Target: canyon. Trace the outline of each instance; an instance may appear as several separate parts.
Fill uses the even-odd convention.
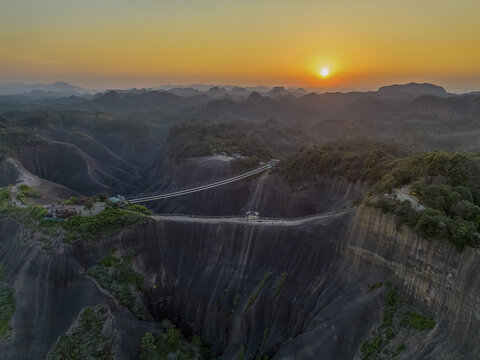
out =
[[[185,220],[159,216],[146,222],[93,241],[77,241],[71,244],[56,244],[51,251],[42,250],[37,241],[29,239],[17,240],[22,225],[11,219],[2,219],[0,227],[2,238],[0,257],[11,275],[17,301],[10,338],[1,341],[1,359],[44,358],[59,337],[68,330],[73,320],[84,307],[105,304],[112,310],[115,319],[113,324],[117,337],[114,347],[117,359],[130,359],[139,357],[141,335],[159,326],[157,322],[140,321],[118,304],[86,274],[86,270],[116,249],[121,255],[138,254],[133,267],[145,277],[143,301],[155,320],[170,319],[188,334],[198,334],[221,359],[233,359],[243,350],[247,359],[268,353],[275,359],[316,359],[319,355],[325,359],[361,359],[360,346],[381,322],[383,307],[382,290],[369,291],[369,285],[378,282],[392,282],[409,303],[423,313],[433,316],[437,325],[430,331],[403,337],[406,347],[397,359],[473,359],[479,354],[478,335],[480,323],[478,296],[480,284],[476,279],[480,253],[470,248],[459,254],[450,244],[422,239],[405,226],[398,227],[395,218],[366,205],[351,210],[287,226],[221,219],[213,223],[198,217]],[[249,194],[246,203],[254,204],[259,199],[277,199],[281,193],[286,201],[275,203],[279,215],[302,216],[309,209],[308,200],[303,210],[289,209],[291,196],[297,205],[301,194],[265,185],[279,180],[274,173],[234,185]],[[365,193],[361,184],[352,185],[333,180],[325,180],[325,192],[317,191],[315,212],[331,209],[331,205],[352,200]],[[220,194],[218,200],[210,198],[209,206],[229,203]],[[302,196],[310,200],[314,192]],[[184,199],[186,208],[191,201]]]

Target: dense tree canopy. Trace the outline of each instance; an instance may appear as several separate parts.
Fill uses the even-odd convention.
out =
[[[466,246],[475,246],[479,243],[480,217],[480,155],[475,153],[439,151],[409,154],[398,149],[378,142],[343,140],[323,146],[306,147],[283,162],[281,172],[286,182],[295,189],[313,186],[320,176],[343,177],[353,182],[358,181],[367,181],[378,194],[390,193],[393,189],[410,184],[410,191],[427,208],[419,212],[414,211],[408,203],[381,200],[377,204],[384,212],[392,212],[399,216],[402,223],[408,224],[424,237],[448,240],[461,250]]]

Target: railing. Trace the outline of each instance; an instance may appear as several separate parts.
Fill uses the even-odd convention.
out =
[[[229,220],[227,219],[236,220],[242,220],[254,222],[282,221],[285,222],[295,222],[312,219],[324,217],[344,214],[349,212],[353,210],[353,208],[349,208],[339,211],[332,211],[302,216],[302,217],[287,218],[275,217],[262,217],[258,219],[249,219],[244,216],[235,215],[223,216],[208,216],[200,215],[178,214],[171,214],[167,213],[161,214],[154,214],[151,216],[158,217],[162,217],[166,218],[171,217],[191,219],[202,220],[202,219],[211,220],[223,220],[221,219]]]
[[[274,163],[269,163],[269,164],[262,166],[258,168],[242,174],[229,178],[205,185],[195,187],[169,193],[165,194],[161,194],[131,199],[128,201],[131,203],[138,203],[145,202],[179,196],[197,192],[221,186],[255,175],[270,169],[274,166]]]

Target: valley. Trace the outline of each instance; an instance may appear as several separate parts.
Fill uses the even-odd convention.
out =
[[[243,98],[209,99],[207,93],[176,99],[174,93],[160,94],[171,102],[167,110],[155,96],[146,92],[96,95],[92,98],[71,99],[58,110],[65,98],[50,100],[44,109],[6,110],[0,113],[0,256],[1,270],[0,327],[0,359],[63,359],[69,351],[100,359],[151,359],[173,357],[180,359],[406,359],[428,360],[475,359],[479,353],[478,335],[480,324],[477,272],[480,261],[480,162],[476,142],[457,143],[447,124],[459,121],[458,113],[451,112],[451,105],[464,100],[472,104],[463,120],[477,132],[475,95],[456,96],[447,93],[409,94],[405,95],[396,88],[372,94],[285,94],[277,90],[272,97],[252,93]],[[453,140],[439,150],[426,138],[421,143],[398,132],[394,119],[378,118],[364,108],[365,102],[386,103],[401,107],[424,101],[430,96],[429,115],[439,124],[434,131]],[[352,105],[349,118],[360,131],[354,130],[343,120],[330,120],[329,106],[339,114]],[[410,117],[408,122],[418,136],[428,128],[429,120]],[[63,209],[53,217],[47,212],[47,204]],[[300,101],[304,103],[297,117],[290,116]],[[315,112],[305,103],[315,98]],[[119,195],[133,201],[115,203]],[[83,209],[69,215],[65,209]],[[404,200],[416,199],[421,207]],[[12,203],[12,188],[17,198]]]

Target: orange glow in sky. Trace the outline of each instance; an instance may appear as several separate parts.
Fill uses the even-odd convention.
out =
[[[327,90],[340,88],[375,87],[389,83],[410,81],[439,83],[453,90],[480,90],[480,0],[421,0],[388,1],[380,0],[324,0],[266,0],[258,1],[202,0],[167,1],[163,0],[91,0],[75,1],[53,0],[3,0],[0,13],[0,82],[51,82],[61,80],[92,88],[133,86],[140,87],[171,83],[184,84],[193,83],[319,87]],[[327,75],[318,74],[323,67],[329,70]]]

